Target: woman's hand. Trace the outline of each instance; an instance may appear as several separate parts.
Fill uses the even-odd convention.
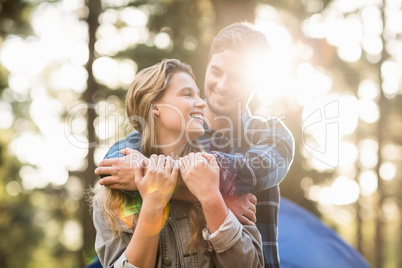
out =
[[[180,159],[180,171],[184,181],[190,191],[200,202],[202,207],[209,231],[212,233],[218,230],[228,215],[228,210],[219,189],[219,167],[214,156],[212,154],[202,153],[190,153],[189,155]]]
[[[199,153],[191,153],[184,157],[180,158],[179,163],[180,170],[183,180],[187,187],[194,196],[202,203],[203,200],[208,200],[212,196],[220,195],[219,186],[219,165],[218,167],[215,157],[211,154],[203,153],[197,152]]]
[[[152,155],[148,162],[147,169],[144,176],[143,171],[140,167],[135,167],[135,182],[144,202],[150,202],[155,205],[159,208],[164,209],[166,205],[169,201],[172,195],[176,185],[178,173],[178,166],[172,158],[161,155]]]
[[[143,201],[139,217],[132,237],[125,251],[128,262],[138,267],[154,267],[156,259],[160,232],[163,227],[167,210],[165,209],[172,195],[176,185],[178,171],[178,167],[172,158],[163,156],[152,155],[147,163],[147,170],[145,171],[140,167],[135,167],[135,182],[142,197]]]

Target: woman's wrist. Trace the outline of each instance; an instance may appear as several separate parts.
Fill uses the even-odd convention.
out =
[[[197,198],[201,204],[202,205],[208,206],[212,205],[212,206],[219,202],[223,202],[224,204],[224,200],[222,196],[222,195],[219,190],[215,191],[206,191],[205,194],[203,194],[198,197]]]
[[[159,202],[151,197],[147,197],[143,199],[143,202],[141,208],[140,214],[144,214],[142,215],[147,217],[145,218],[158,218],[163,215],[164,211],[166,207],[166,204],[159,199]]]
[[[228,208],[227,208],[222,196],[221,195],[217,196],[210,197],[209,199],[205,199],[205,201],[201,202],[201,207],[202,207],[207,224],[208,228],[210,231],[212,233],[219,229],[219,228],[226,218],[229,212],[228,213]]]
[[[217,196],[212,196],[208,198],[203,199],[203,201],[200,201],[201,206],[204,210],[208,210],[209,208],[210,210],[221,209],[223,212],[223,209],[227,210],[227,208],[222,196],[220,195],[215,195]]]

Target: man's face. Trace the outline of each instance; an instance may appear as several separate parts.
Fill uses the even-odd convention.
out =
[[[208,105],[211,111],[217,115],[225,115],[233,118],[238,115],[238,103],[241,102],[241,109],[244,109],[252,93],[252,87],[245,68],[245,63],[234,50],[226,50],[220,53],[213,54],[207,68],[206,72],[204,89]]]

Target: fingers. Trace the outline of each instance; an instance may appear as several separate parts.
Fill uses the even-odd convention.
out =
[[[116,170],[111,167],[99,167],[94,170],[94,173],[99,176],[102,175],[114,175]]]
[[[126,155],[130,154],[131,153],[135,153],[139,151],[132,149],[134,148],[127,147],[121,150],[120,151],[121,154]]]
[[[257,205],[251,204],[249,208],[249,210],[250,210],[254,213],[258,212],[257,211],[256,206]]]
[[[105,167],[97,167],[94,171],[95,174],[99,176],[103,175],[107,175],[110,176],[120,174],[123,169],[121,167],[117,166],[109,166]]]
[[[172,174],[171,172],[173,182],[176,183],[178,177],[179,169],[178,163],[176,160],[173,165],[172,172]]]
[[[254,204],[255,207],[257,204],[257,197],[255,195],[251,194],[249,195],[251,195],[251,199],[253,200],[250,202]]]
[[[209,164],[213,167],[219,167],[216,160],[215,156],[213,154],[209,154],[205,152],[199,152],[201,153],[196,153],[198,154],[205,158]]]
[[[256,207],[257,203],[257,199],[256,196],[250,193],[249,196],[250,197],[249,200],[251,203],[249,209],[255,214],[257,210]]]
[[[140,162],[139,167],[147,169],[150,162],[150,159],[148,158],[143,158]]]
[[[239,222],[244,225],[256,226],[255,225],[256,220],[255,222],[254,220],[254,222],[249,219],[248,217],[244,216],[243,216],[239,218]]]
[[[104,178],[100,180],[99,179],[99,184],[106,187],[110,189],[120,189],[124,188],[124,184],[120,183],[118,178],[117,178],[113,176],[108,176]]]
[[[247,193],[247,194],[242,195],[239,197],[241,201],[244,205],[243,205],[245,209],[247,209],[253,212],[254,213],[256,213],[256,209],[257,199],[255,195],[251,193]]]
[[[100,180],[99,179],[99,184],[104,186],[108,186],[109,188],[109,185],[114,184],[118,182],[118,179],[117,181],[114,177],[110,176],[107,176],[109,177],[105,177]]]
[[[114,189],[121,190],[122,188],[123,187],[119,184],[115,183],[113,184],[103,185],[106,187],[110,189]]]
[[[173,168],[175,164],[175,160],[172,157],[168,156],[167,158],[166,156],[165,165],[165,171],[166,173],[170,173],[172,172],[172,168]]]
[[[135,180],[136,184],[142,183],[141,182],[143,178],[144,177],[142,168],[140,167],[135,167],[134,170]]]
[[[98,166],[100,167],[104,167],[111,166],[115,164],[117,164],[120,159],[118,158],[108,158],[110,159],[105,159],[100,162]]]
[[[180,172],[182,175],[185,174],[188,169],[188,168],[190,165],[190,159],[188,154],[187,156],[183,157],[180,158],[178,164],[179,164],[179,168]]]
[[[100,176],[102,174],[100,168],[96,168],[94,171],[94,174],[98,176]]]
[[[158,164],[158,156],[155,154],[153,154],[149,159],[147,167],[147,172],[155,172]]]
[[[180,171],[182,175],[188,172],[190,168],[195,167],[198,161],[199,158],[205,159],[199,155],[197,159],[197,157],[198,152],[197,154],[196,154],[192,152],[186,156],[180,158],[179,161],[179,165]]]
[[[179,175],[179,162],[173,160],[172,165],[173,163],[172,168],[171,174],[172,176],[172,181],[175,185],[176,184],[178,175]]]
[[[193,153],[190,153],[189,156],[189,163],[190,167],[196,167],[197,154]]]
[[[255,212],[254,212],[250,210],[246,211],[243,215],[245,216],[243,217],[246,217],[251,221],[254,223],[255,223],[257,219],[256,216]]]
[[[159,155],[153,154],[149,159],[143,159],[141,163],[141,167],[147,167],[147,171],[153,172],[157,172],[161,174],[165,174],[163,173],[169,174],[172,172],[172,168],[173,168],[175,164],[175,160],[173,158],[164,156],[165,155]]]
[[[250,225],[251,222],[253,226],[254,225],[255,225],[257,219],[256,218],[256,210],[257,212],[256,206],[257,200],[256,196],[250,193],[249,193],[245,195],[245,196],[247,200],[247,209],[243,213],[243,217],[247,218],[248,219],[244,221],[250,221],[250,222],[246,224]]]
[[[250,202],[256,206],[257,202],[257,199],[255,195],[251,193],[248,193],[247,196]]]
[[[161,173],[162,174],[164,173],[167,165],[166,162],[166,156],[162,155],[159,155],[158,158],[157,167],[156,165],[157,172]]]
[[[175,161],[172,157],[168,156],[167,158],[166,156],[165,169],[165,174],[171,174],[171,179],[173,183],[176,183],[179,170],[178,163],[178,161]]]
[[[211,159],[211,155],[203,153],[204,152],[198,152],[196,153],[195,154],[195,160],[197,160],[197,164],[199,162],[205,162],[209,163],[209,162]],[[213,158],[213,155],[212,156]]]
[[[201,164],[209,164],[209,161],[212,161],[211,157],[209,155],[207,160],[206,156],[205,158],[203,154],[204,153],[198,152],[196,153],[190,153],[188,156],[189,161],[189,165],[192,167],[196,167]]]
[[[126,148],[121,150],[120,153],[124,155],[126,155],[122,158],[131,163],[129,164],[134,166],[137,165],[141,165],[141,163],[146,157],[140,152],[136,150],[129,147]]]

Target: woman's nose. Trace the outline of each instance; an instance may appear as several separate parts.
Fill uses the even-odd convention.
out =
[[[206,106],[206,102],[198,96],[198,98],[195,104],[196,106],[202,108],[203,110]]]

